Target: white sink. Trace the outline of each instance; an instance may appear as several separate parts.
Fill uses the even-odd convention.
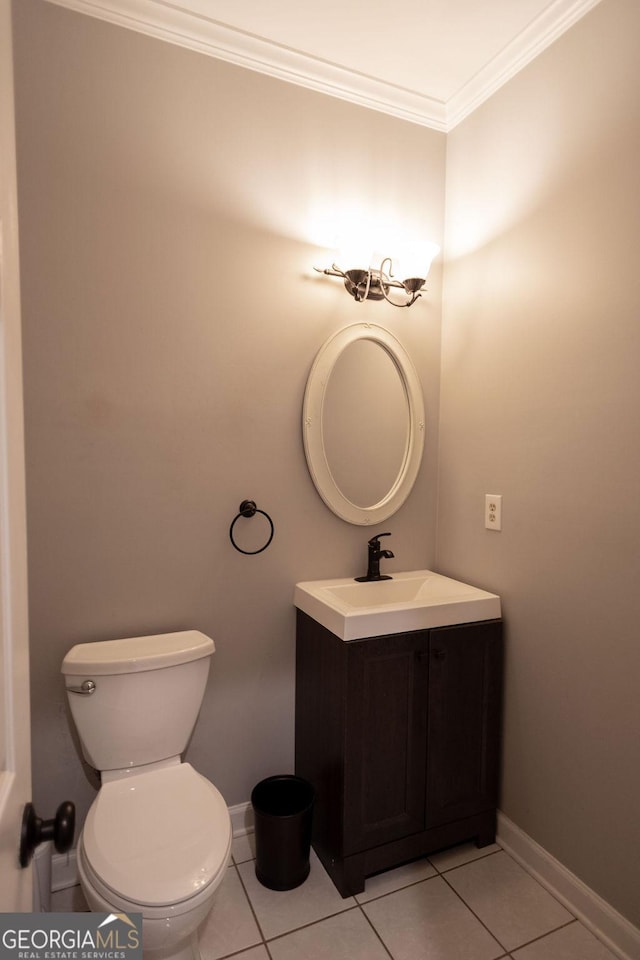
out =
[[[392,580],[357,582],[349,578],[303,582],[296,584],[293,604],[344,641],[382,635],[499,618],[501,614],[501,604],[499,596],[427,570],[393,573]]]

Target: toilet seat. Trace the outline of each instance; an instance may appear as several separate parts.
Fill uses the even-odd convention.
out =
[[[82,835],[82,851],[86,867],[93,881],[119,898],[144,907],[170,907],[177,913],[182,902],[186,910],[219,882],[229,860],[231,841],[231,827],[228,809],[218,789],[186,762],[104,783],[87,815]]]

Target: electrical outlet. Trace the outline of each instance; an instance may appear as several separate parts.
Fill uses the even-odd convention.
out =
[[[485,527],[490,530],[501,531],[502,495],[487,494],[485,497]]]

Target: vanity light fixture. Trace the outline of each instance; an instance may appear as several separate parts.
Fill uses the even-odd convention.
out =
[[[429,254],[424,272],[424,277],[411,277],[401,281],[394,278],[392,270],[392,257],[386,257],[382,259],[379,269],[371,267],[364,269],[351,269],[344,271],[335,263],[329,268],[313,267],[316,271],[324,274],[343,278],[345,287],[351,296],[358,302],[366,300],[384,300],[397,307],[409,307],[421,296],[431,262],[440,250],[439,245],[431,244],[429,248]],[[388,295],[393,289],[402,290],[407,298],[402,302],[397,302]]]

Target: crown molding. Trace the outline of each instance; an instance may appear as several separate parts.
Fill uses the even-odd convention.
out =
[[[179,4],[153,0],[47,0],[52,3],[249,69],[412,122],[444,131],[446,127],[445,105],[439,101],[347,69],[227,26],[189,8],[188,1]]]
[[[444,132],[452,129],[601,0],[556,0],[518,36],[446,102],[350,70],[220,23],[202,12],[202,5],[195,0],[48,0],[48,2],[289,82],[427,127]]]
[[[455,94],[446,103],[447,132],[452,129],[540,54],[595,6],[601,0],[556,0],[552,4]]]

